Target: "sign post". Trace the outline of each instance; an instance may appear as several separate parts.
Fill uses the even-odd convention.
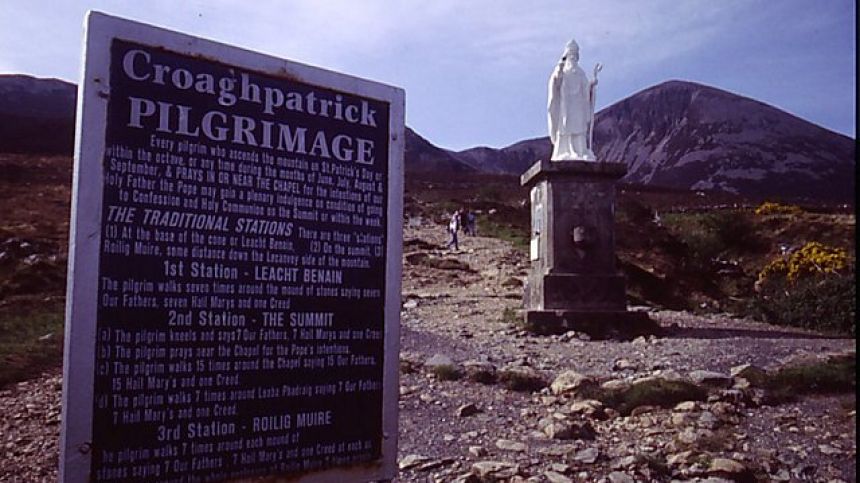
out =
[[[396,456],[404,127],[404,93],[400,89],[93,12],[87,17],[83,72],[79,87],[65,343],[61,480],[68,482],[150,481],[189,482],[219,481],[261,476],[283,476],[305,481],[361,481],[392,478],[396,471]]]

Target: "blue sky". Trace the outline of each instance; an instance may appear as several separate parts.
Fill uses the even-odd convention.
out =
[[[855,5],[849,0],[633,0],[556,1],[478,0],[392,1],[188,0],[112,1],[0,0],[0,73],[22,73],[77,82],[83,15],[90,8],[405,88],[407,97],[407,124],[436,145],[457,150],[480,145],[499,147],[546,134],[546,81],[565,44],[573,36],[581,46],[583,67],[590,73],[594,62],[604,63],[598,91],[598,109],[667,79],[681,79],[703,83],[760,100],[830,129],[855,138]]]

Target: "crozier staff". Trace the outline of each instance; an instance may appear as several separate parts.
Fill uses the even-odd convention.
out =
[[[597,73],[603,68],[599,63],[595,67],[593,80],[589,80],[579,65],[579,45],[572,39],[566,46],[562,56],[550,77],[548,89],[548,125],[550,138],[553,144],[552,160],[576,160],[595,161],[595,156],[592,150],[591,134],[597,82]]]

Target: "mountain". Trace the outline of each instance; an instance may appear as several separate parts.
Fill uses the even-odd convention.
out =
[[[0,75],[0,152],[67,154],[72,152],[74,140],[74,126],[76,95],[76,85],[56,79],[41,79],[24,75]]]
[[[692,82],[670,81],[641,91],[598,112],[595,127],[595,143],[598,159],[628,163],[629,170],[624,182],[681,189],[707,190],[716,189],[755,198],[786,198],[846,202],[854,198],[855,141],[756,100]],[[40,79],[19,75],[0,75],[0,152],[71,153],[74,134],[75,85],[55,79]],[[520,174],[537,160],[549,158],[551,148],[548,138],[528,139],[501,149],[478,147],[456,152],[439,148],[407,127],[405,156],[406,172],[439,174],[476,172]]]
[[[757,198],[774,197],[828,201],[848,201],[854,198],[855,141],[758,101],[697,83],[678,81],[669,81],[641,91],[598,112],[595,124],[595,146],[598,159],[628,163],[629,171],[624,180],[629,183],[695,190],[717,189]],[[520,142],[492,153],[490,148],[469,149],[455,154],[465,162],[483,171],[520,174],[535,160],[548,157],[552,149],[548,137]]]
[[[521,141],[510,146],[498,150],[487,147],[470,148],[453,154],[464,163],[469,165],[480,171],[502,174],[521,174],[538,159],[546,159],[550,156],[552,148],[549,139],[545,137]]]

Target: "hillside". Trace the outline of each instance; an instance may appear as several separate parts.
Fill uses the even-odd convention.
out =
[[[407,127],[404,159],[406,171],[410,173],[441,173],[472,172],[477,170],[473,167],[465,164],[454,155],[449,152],[434,145]]]
[[[0,75],[0,152],[13,153],[70,154],[73,148],[76,89],[75,85],[56,79],[40,79],[23,75]]]

